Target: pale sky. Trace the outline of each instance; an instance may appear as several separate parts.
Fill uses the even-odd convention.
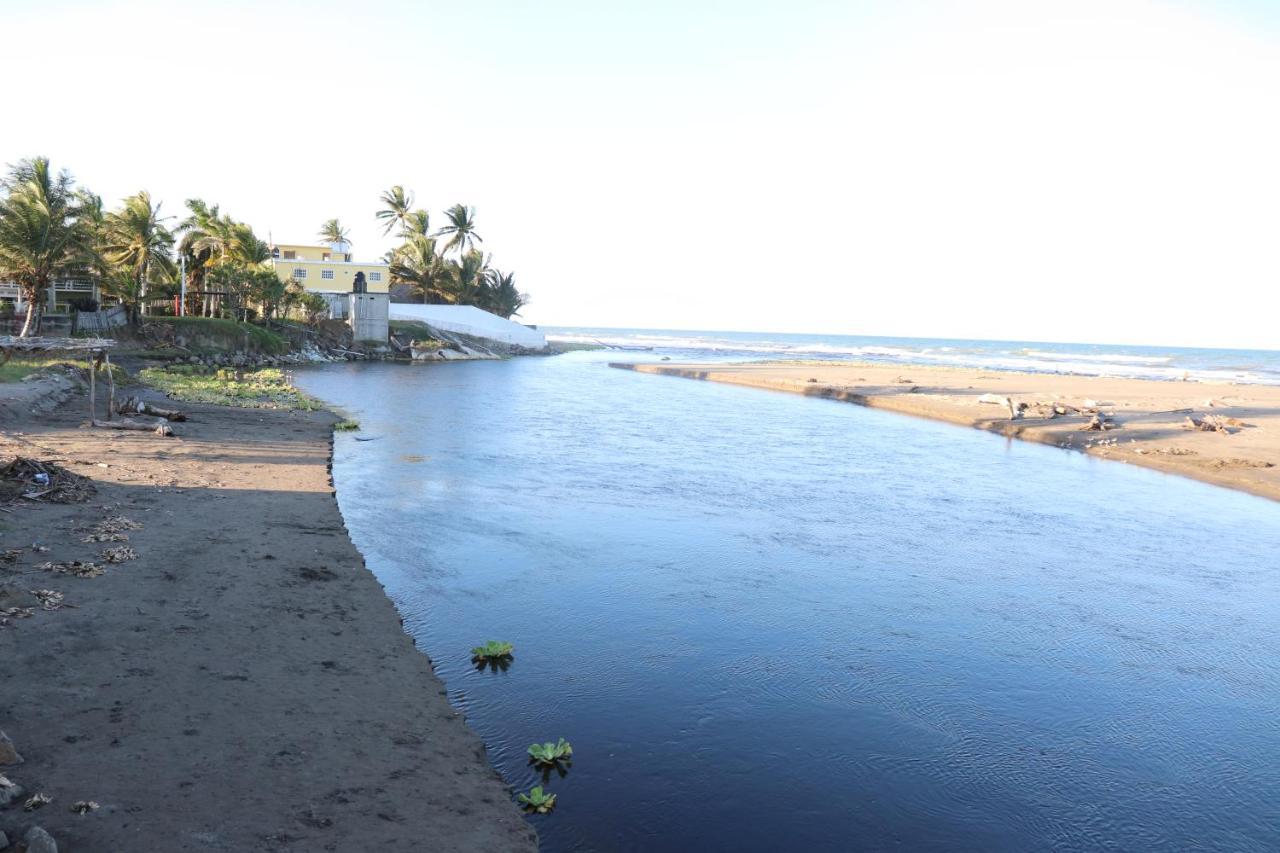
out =
[[[1280,13],[1272,3],[1195,0],[988,0],[555,2],[143,2],[0,2],[6,108],[0,121],[0,162],[44,153],[113,203],[144,187],[180,216],[184,198],[202,197],[281,242],[309,241],[323,220],[336,216],[352,229],[356,258],[374,258],[390,247],[373,217],[381,190],[403,182],[434,215],[457,201],[475,206],[484,246],[533,298],[523,319],[544,324],[754,330],[1280,348]]]

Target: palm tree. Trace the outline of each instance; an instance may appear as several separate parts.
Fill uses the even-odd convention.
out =
[[[461,256],[473,249],[475,243],[483,241],[479,234],[475,232],[475,209],[461,204],[455,204],[444,213],[450,223],[439,229],[437,236],[450,236],[444,247],[445,254],[456,249]]]
[[[403,245],[390,254],[389,261],[391,283],[411,286],[421,296],[424,304],[456,301],[451,286],[453,278],[450,272],[450,265],[437,253],[436,240],[424,235],[414,235],[409,237]]]
[[[325,222],[318,233],[319,237],[326,242],[331,243],[345,243],[350,244],[349,231],[340,224],[339,220],[335,218]]]
[[[146,299],[149,284],[159,276],[171,275],[174,269],[171,254],[174,238],[163,224],[164,217],[160,216],[160,204],[152,202],[150,194],[144,190],[123,200],[121,209],[107,214],[104,225],[101,252],[107,264],[127,270],[133,284],[125,301],[130,303],[130,312],[136,321],[138,303]]]
[[[508,319],[518,314],[521,308],[528,304],[528,295],[517,291],[514,273],[503,273],[493,269],[487,279],[485,291],[486,295],[486,304],[482,307],[491,312]]]
[[[430,236],[430,216],[428,211],[418,208],[407,215],[402,225],[400,236],[406,239],[414,235]]]
[[[83,215],[85,198],[75,192],[72,175],[65,170],[54,174],[46,157],[20,161],[0,184],[7,194],[0,202],[0,278],[15,281],[29,307],[20,335],[25,337],[33,332],[40,311],[41,296],[54,279],[86,271],[94,265],[93,232],[90,221]]]
[[[489,258],[477,250],[472,249],[465,254],[456,262],[449,266],[450,284],[454,302],[469,305],[481,305],[484,300],[485,283],[490,273],[488,264]]]
[[[183,234],[178,244],[179,254],[184,258],[189,280],[188,284],[193,292],[202,291],[208,268],[214,261],[215,257],[221,257],[224,248],[221,238],[220,218],[218,205],[210,206],[201,199],[188,199],[185,204],[191,214],[180,223],[177,230]]]
[[[412,215],[411,211],[414,200],[413,193],[406,191],[402,185],[394,185],[379,197],[384,207],[376,213],[376,217],[384,222],[384,235],[389,234],[393,228],[399,225],[402,235],[407,229],[407,219]]]

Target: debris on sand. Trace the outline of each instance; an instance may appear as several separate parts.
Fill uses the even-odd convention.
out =
[[[23,457],[16,457],[0,465],[0,502],[12,503],[22,499],[39,502],[72,503],[84,502],[96,491],[91,480],[71,472],[54,462]]]
[[[1111,417],[1099,413],[1095,413],[1089,422],[1079,428],[1085,431],[1105,431],[1117,428]]]
[[[42,609],[47,610],[56,610],[61,609],[64,595],[61,591],[46,589],[34,589],[29,592],[40,601]]]
[[[100,807],[98,803],[94,801],[77,801],[71,805],[70,810],[74,813],[82,815],[96,810]]]
[[[73,560],[62,562],[47,562],[37,566],[40,570],[70,575],[83,578],[90,578],[103,575],[105,571],[101,564],[90,561]]]
[[[1183,429],[1231,434],[1233,428],[1239,428],[1246,425],[1238,419],[1212,415],[1197,416],[1193,414],[1186,417],[1183,425]]]
[[[43,793],[36,793],[25,802],[23,807],[24,811],[30,812],[40,808],[53,801],[51,797]]]
[[[107,518],[88,528],[80,528],[88,531],[86,535],[80,541],[89,543],[98,542],[123,542],[129,540],[129,535],[123,531],[140,529],[144,526],[140,523],[121,515],[115,515]]]
[[[131,547],[122,545],[106,549],[99,555],[109,563],[121,563],[138,558],[137,554]]]

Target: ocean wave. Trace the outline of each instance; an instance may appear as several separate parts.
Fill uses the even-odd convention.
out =
[[[784,335],[735,338],[711,334],[664,333],[660,331],[594,332],[567,329],[547,331],[548,340],[629,348],[648,348],[676,358],[719,360],[746,359],[817,359],[864,360],[877,363],[931,365],[987,370],[1168,380],[1280,385],[1280,354],[1258,352],[1249,367],[1217,361],[1204,351],[1194,350],[1156,355],[1098,352],[1091,346],[1087,352],[1071,352],[1069,344],[1060,349],[1047,349],[1010,342],[994,342],[984,348],[981,342],[937,341],[936,345],[843,340],[838,336],[825,340],[796,335],[791,341]]]

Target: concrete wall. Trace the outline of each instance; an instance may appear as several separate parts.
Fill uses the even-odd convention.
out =
[[[472,306],[407,304],[397,303],[390,307],[390,319],[421,322],[447,332],[453,332],[532,349],[543,349],[547,346],[545,336],[540,332]]]
[[[363,294],[351,293],[349,297],[348,323],[351,327],[355,341],[372,341],[387,342],[389,333],[388,313],[389,299],[386,294],[368,293]]]

